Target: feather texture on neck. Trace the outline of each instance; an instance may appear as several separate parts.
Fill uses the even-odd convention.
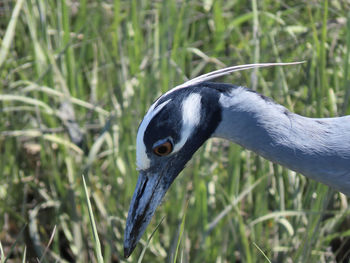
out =
[[[350,116],[331,118],[308,118],[289,112],[286,108],[259,94],[242,87],[233,88],[230,93],[222,93],[219,102],[222,108],[222,121],[212,136],[225,138],[259,154],[272,162],[278,163],[290,169],[328,185],[350,196]]]

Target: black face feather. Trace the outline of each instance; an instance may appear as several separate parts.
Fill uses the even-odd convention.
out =
[[[191,154],[186,158],[188,161],[193,154],[214,132],[221,120],[221,109],[219,103],[220,94],[229,92],[233,89],[238,87],[228,84],[217,84],[211,82],[176,90],[160,98],[156,105],[159,105],[167,100],[171,100],[150,122],[145,131],[144,137],[144,141],[147,151],[147,155],[152,159],[152,148],[155,143],[168,137],[172,138],[174,145],[178,143],[181,139],[182,125],[182,110],[181,106],[183,101],[192,93],[198,93],[201,97],[201,102],[200,123],[193,133],[187,144],[183,152],[181,149],[182,154],[186,155]]]
[[[144,137],[144,142],[149,155],[150,151],[151,151],[154,144],[158,141],[170,136],[175,144],[180,140],[181,130],[182,115],[180,107],[176,107],[176,101],[172,100],[151,120],[145,132]]]

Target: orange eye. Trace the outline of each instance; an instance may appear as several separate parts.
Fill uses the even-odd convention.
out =
[[[171,153],[173,149],[173,148],[172,144],[168,141],[160,145],[153,148],[153,151],[156,155],[161,156],[165,156]]]

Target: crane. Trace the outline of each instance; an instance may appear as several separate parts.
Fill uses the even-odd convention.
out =
[[[188,81],[170,90],[157,99],[149,109],[139,127],[136,140],[136,158],[139,175],[128,213],[124,238],[124,256],[129,257],[145,230],[157,208],[169,187],[195,153],[208,138],[217,137],[229,140],[262,156],[267,159],[329,186],[345,194],[350,196],[350,116],[330,118],[308,118],[291,112],[281,105],[258,93],[244,87],[228,84],[208,82],[213,79],[236,71],[259,67],[297,64],[302,62],[272,63],[251,64],[224,68],[198,77]]]

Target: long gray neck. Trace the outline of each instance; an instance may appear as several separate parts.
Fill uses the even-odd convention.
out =
[[[225,138],[259,154],[267,159],[328,185],[350,196],[350,116],[318,119],[307,118],[290,112],[285,108],[258,94],[242,87],[237,87],[228,94],[221,94],[219,102],[223,110],[221,122],[212,137]]]

